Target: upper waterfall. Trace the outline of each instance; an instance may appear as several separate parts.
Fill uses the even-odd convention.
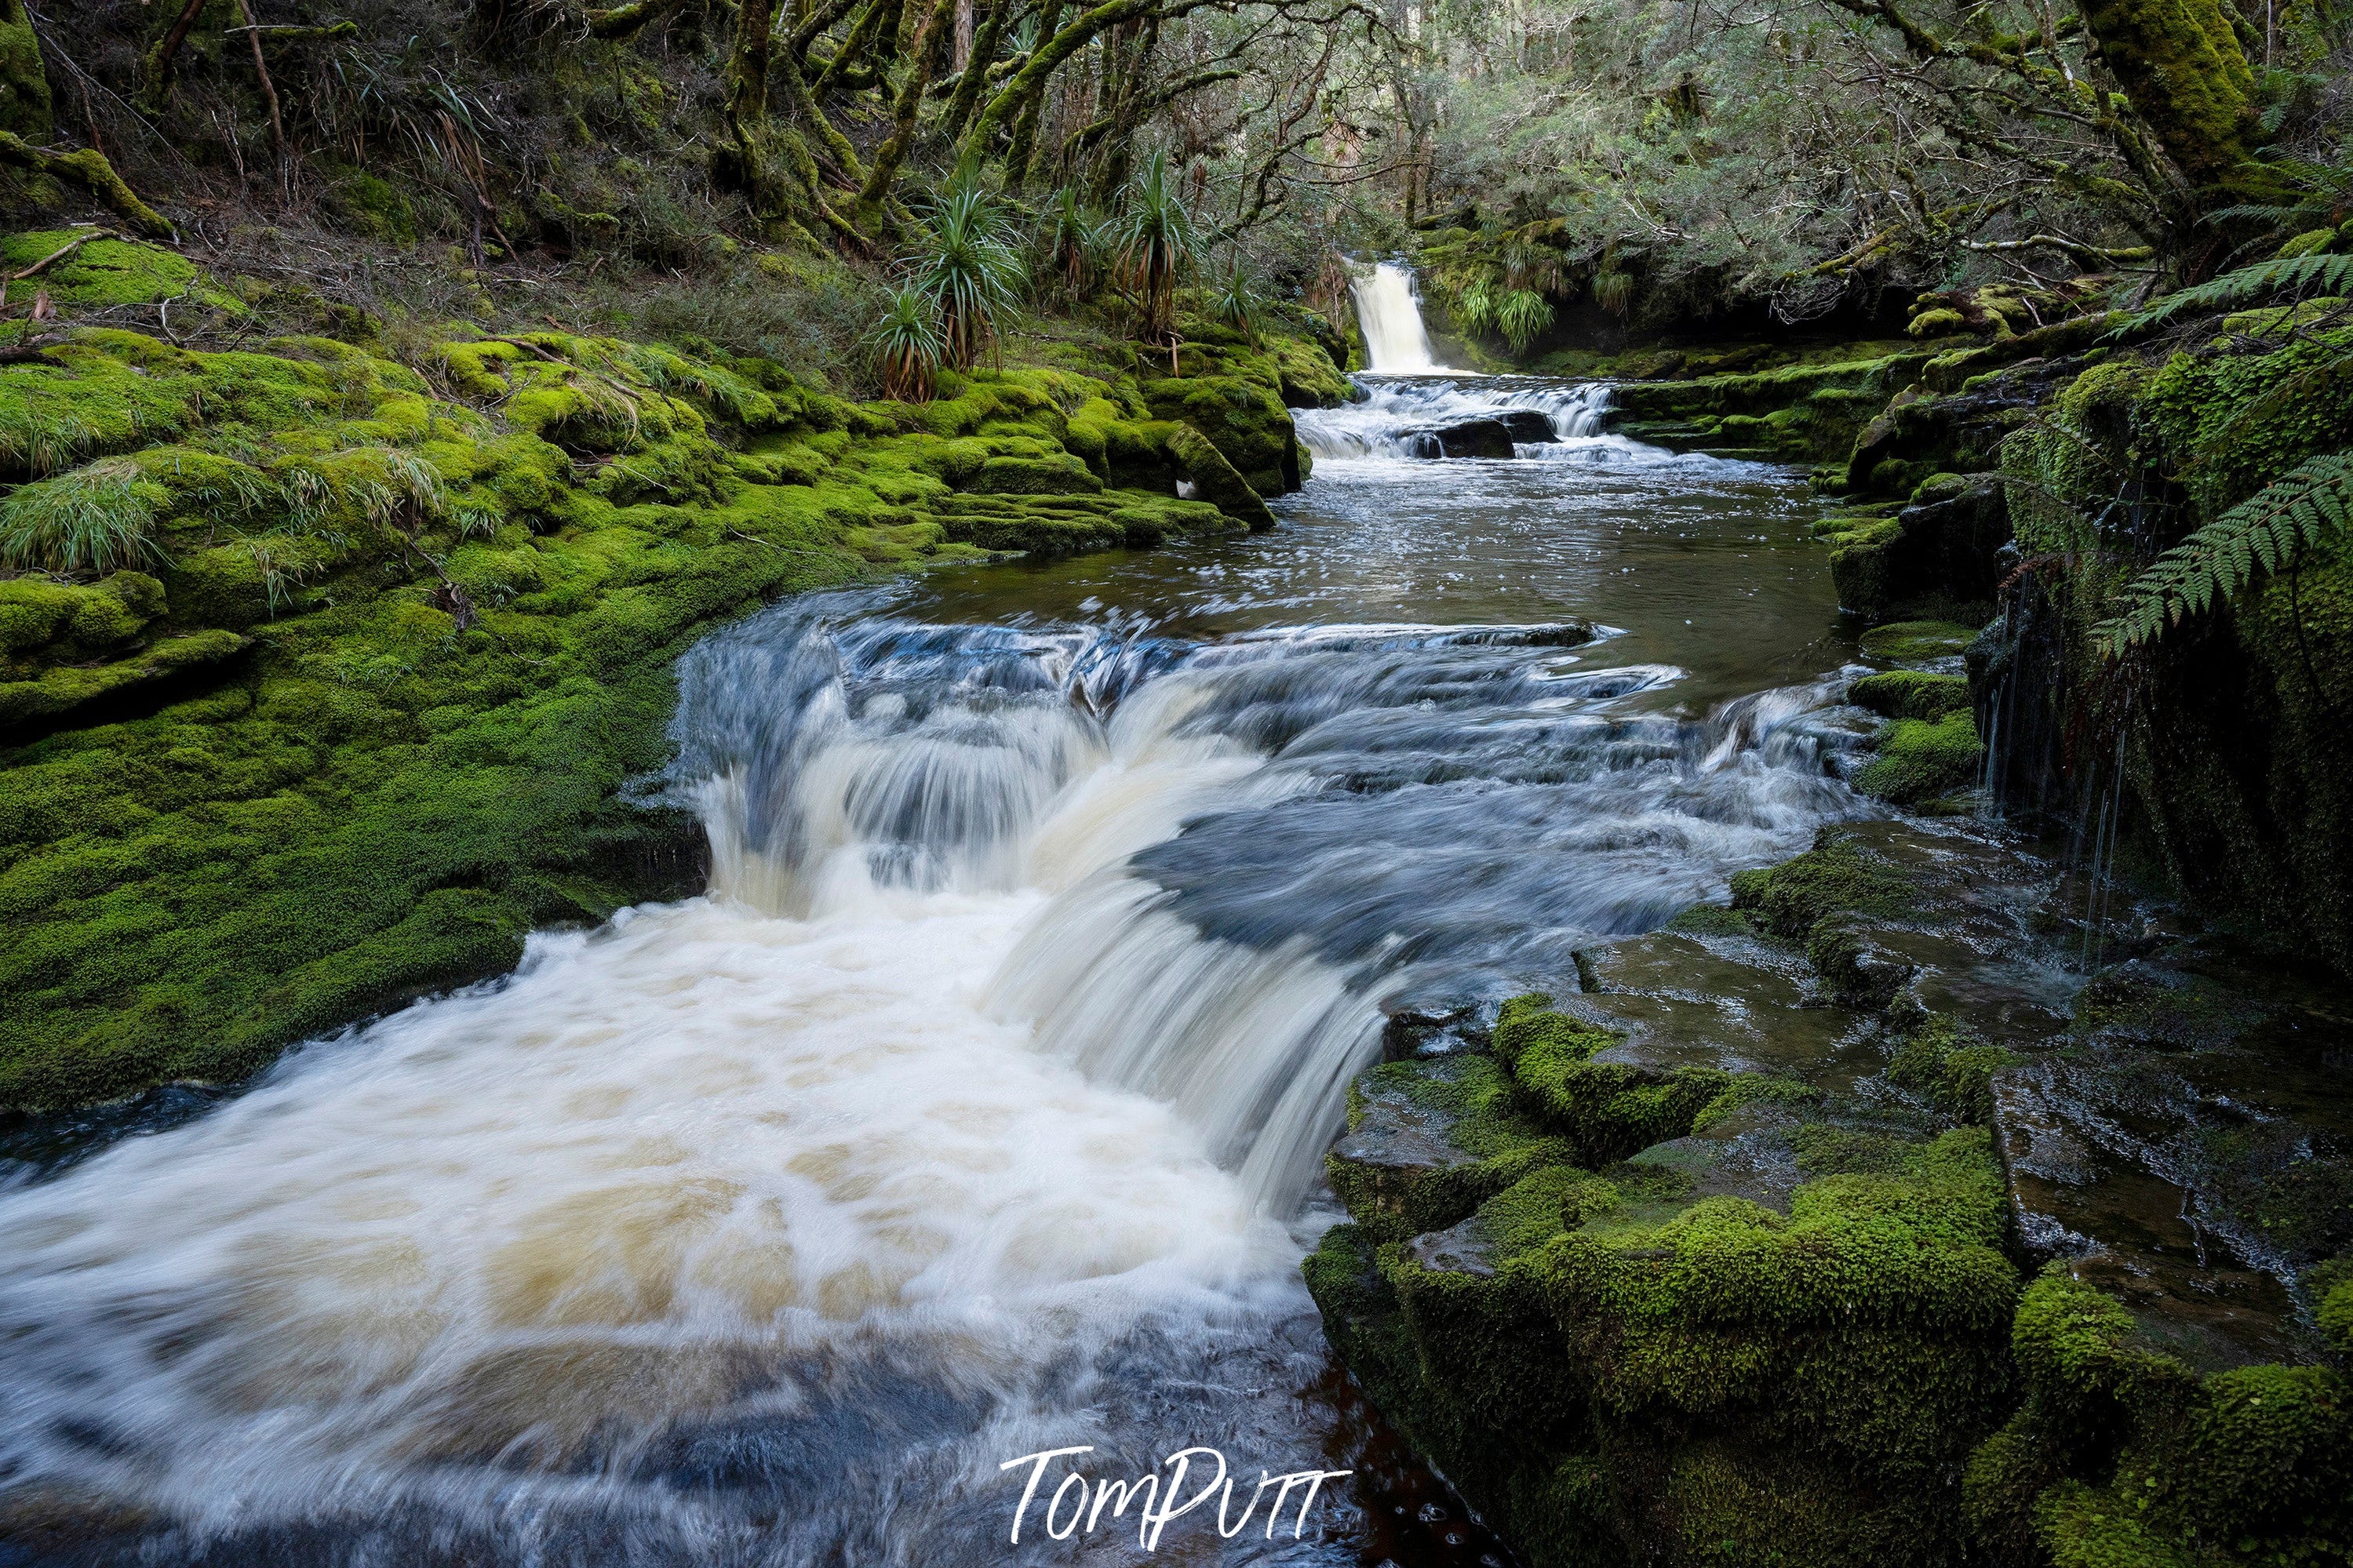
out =
[[[1369,370],[1379,373],[1439,373],[1449,368],[1437,364],[1422,319],[1410,269],[1397,262],[1380,261],[1366,268],[1352,269],[1351,286],[1364,335]]]

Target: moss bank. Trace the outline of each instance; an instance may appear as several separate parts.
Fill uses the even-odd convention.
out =
[[[38,362],[0,368],[0,527],[19,564],[0,594],[0,1109],[82,1105],[172,1079],[227,1080],[251,1072],[289,1043],[512,965],[531,928],[601,919],[626,902],[695,890],[703,873],[695,824],[626,802],[626,783],[664,763],[674,656],[710,627],[782,595],[882,570],[1018,550],[1054,553],[1239,530],[1272,521],[1231,458],[1264,460],[1292,440],[1280,391],[1313,347],[1221,351],[1220,378],[1254,393],[1209,432],[1158,415],[1130,365],[1015,369],[951,378],[928,405],[846,403],[768,362],[545,331],[495,337],[454,327],[413,364],[330,339],[278,339],[232,352],[194,353],[133,331],[82,329]],[[203,286],[177,258],[107,241],[58,286],[164,290]]]

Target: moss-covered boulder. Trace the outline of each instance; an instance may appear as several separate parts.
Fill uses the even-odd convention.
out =
[[[2005,1222],[2002,1186],[1981,1130],[1932,1135],[1859,1122],[1797,1085],[1718,1071],[1648,1072],[1638,1084],[1594,1061],[1614,1038],[1529,996],[1508,1005],[1495,1029],[1495,1058],[1393,1064],[1367,1075],[1332,1170],[1355,1222],[1328,1235],[1306,1270],[1334,1341],[1362,1384],[1535,1564],[1778,1560],[1830,1563],[1960,1562],[1959,1461],[2009,1409],[2014,1271],[1999,1248]]]

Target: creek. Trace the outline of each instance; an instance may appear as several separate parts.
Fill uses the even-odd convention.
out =
[[[1133,1525],[1008,1546],[1022,1454],[1087,1444],[1091,1475],[1136,1477],[1188,1444],[1219,1448],[1240,1474],[1342,1468],[1296,1539],[1178,1520],[1159,1550],[1190,1562],[1445,1564],[1502,1560],[1333,1371],[1297,1265],[1333,1215],[1318,1175],[1353,1074],[1378,1058],[1392,1016],[1433,1016],[1567,980],[1581,942],[1647,930],[1863,808],[1839,776],[1870,724],[1838,703],[1843,642],[1803,486],[1781,469],[1671,454],[1599,433],[1596,391],[1528,380],[1369,377],[1364,403],[1299,416],[1315,474],[1271,533],[1236,542],[953,569],[885,587],[803,597],[706,640],[682,663],[678,763],[647,791],[700,813],[713,850],[709,895],[534,939],[519,973],[303,1047],[241,1096],[22,1177],[2,1193],[0,1476],[58,1516],[63,1562],[919,1563],[1144,1560]],[[1557,437],[1489,462],[1412,458],[1417,429],[1509,410],[1540,412]]]

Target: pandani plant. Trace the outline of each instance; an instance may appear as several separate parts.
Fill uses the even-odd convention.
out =
[[[1207,302],[1210,315],[1221,324],[1241,330],[1254,349],[1261,345],[1261,331],[1268,311],[1268,300],[1243,268],[1238,256],[1211,290]]]
[[[1007,214],[974,169],[968,166],[952,176],[930,203],[927,240],[912,259],[913,287],[931,300],[938,314],[943,362],[954,369],[968,370],[996,340],[998,323],[1016,310],[1028,278]]]
[[[1166,153],[1153,154],[1129,188],[1115,230],[1114,280],[1136,310],[1138,338],[1156,345],[1173,345],[1176,290],[1181,279],[1197,267],[1202,242],[1191,213],[1170,178]]]
[[[868,340],[887,398],[907,403],[927,402],[933,395],[936,374],[947,350],[938,309],[931,294],[911,286],[892,291]]]
[[[1053,194],[1045,215],[1045,244],[1048,269],[1059,278],[1067,295],[1074,300],[1087,299],[1093,291],[1103,241],[1100,225],[1089,213],[1076,192],[1066,186]]]

